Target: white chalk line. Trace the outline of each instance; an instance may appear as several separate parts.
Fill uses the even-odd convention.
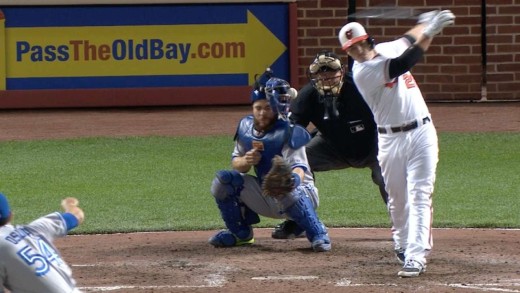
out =
[[[88,292],[92,291],[96,292],[103,291],[112,291],[126,289],[137,289],[141,290],[148,289],[159,289],[192,288],[213,288],[217,286],[205,285],[175,285],[153,286],[142,286],[120,285],[115,285],[113,286],[109,286],[87,287],[79,287],[78,289]]]
[[[217,274],[210,274],[203,280],[208,283],[204,285],[164,285],[160,286],[156,285],[147,286],[127,285],[98,286],[92,287],[88,286],[84,287],[79,287],[80,290],[89,291],[110,291],[126,289],[163,289],[186,288],[212,288],[223,287],[227,281],[225,277],[221,275]]]
[[[499,283],[470,284],[443,284],[445,283],[431,284],[434,286],[446,286],[456,288],[468,289],[472,289],[484,291],[507,292],[520,292],[520,290],[515,289],[501,288],[502,287],[520,287],[520,282],[515,282],[518,280],[514,279],[512,280],[505,280]],[[352,283],[352,281],[344,278],[336,282],[335,286],[340,287],[365,287],[378,286],[399,286],[396,284],[384,284],[370,283],[360,284]]]
[[[317,276],[308,276],[290,275],[282,275],[278,276],[269,276],[257,277],[253,277],[250,279],[255,280],[265,281],[274,280],[311,280],[320,278]]]
[[[397,284],[389,283],[391,284],[385,284],[379,283],[381,284],[376,283],[360,284],[352,283],[352,281],[348,279],[344,278],[336,282],[335,286],[340,287],[361,287],[368,286],[366,287],[375,286],[397,286]]]
[[[209,263],[208,267],[212,267],[218,272],[213,273],[203,276],[203,284],[199,285],[152,285],[148,286],[126,285],[97,286],[90,287],[92,286],[79,287],[80,290],[88,291],[93,291],[97,292],[102,291],[112,291],[126,289],[163,289],[186,288],[214,288],[223,287],[227,282],[226,277],[222,275],[224,272],[233,270],[233,268],[226,266],[218,265],[213,263]],[[104,266],[107,264],[95,263],[97,264],[92,264],[70,265],[76,267],[99,267]],[[191,263],[186,264],[191,266]]]
[[[514,289],[510,289],[497,287],[497,286],[510,287],[520,287],[520,283],[497,283],[493,284],[448,284],[449,287],[457,288],[470,289],[485,291],[506,292],[520,292],[520,290]]]
[[[223,287],[227,280],[222,275],[218,274],[209,274],[205,280],[208,284],[206,285],[175,285],[153,286],[142,286],[120,285],[108,286],[86,287],[80,287],[79,290],[92,291],[90,290],[99,291],[110,291],[126,289],[163,289],[186,288],[206,288]],[[318,279],[318,276],[308,276],[286,275],[280,276],[274,276],[254,277],[250,279],[257,280],[305,280]]]
[[[219,274],[210,274],[204,280],[208,283],[205,285],[174,285],[152,286],[112,285],[114,286],[79,287],[80,290],[91,291],[110,291],[126,289],[164,289],[187,288],[212,288],[223,287],[227,281],[225,277]],[[520,287],[520,283],[512,282],[503,282],[499,283],[479,284],[443,284],[445,283],[432,284],[432,286],[446,286],[456,288],[478,290],[484,291],[505,292],[518,293],[520,290],[514,289],[501,288],[496,286],[511,287]],[[280,275],[282,276],[273,276],[251,277],[252,280],[262,281],[283,280],[291,281],[292,280],[312,280],[320,278],[317,276]],[[381,287],[398,286],[396,283],[352,283],[352,281],[348,279],[341,279],[334,285],[338,287],[372,287],[377,286]]]

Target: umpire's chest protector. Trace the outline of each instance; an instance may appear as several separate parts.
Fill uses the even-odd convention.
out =
[[[261,180],[270,168],[272,158],[276,155],[282,155],[282,149],[286,143],[291,149],[297,149],[303,146],[310,141],[310,135],[305,129],[298,125],[291,125],[287,122],[282,120],[277,120],[272,128],[267,132],[262,134],[261,136],[255,135],[253,117],[251,116],[245,116],[240,122],[235,137],[235,138],[242,149],[249,150],[255,148],[261,152],[261,160],[255,167],[256,174]]]

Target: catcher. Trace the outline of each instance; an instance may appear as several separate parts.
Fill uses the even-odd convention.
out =
[[[211,192],[215,199],[227,229],[220,231],[209,239],[209,243],[216,247],[230,247],[253,244],[254,240],[252,225],[260,222],[259,215],[279,219],[290,219],[303,228],[314,252],[322,252],[331,250],[331,244],[326,228],[319,219],[315,211],[319,204],[318,191],[314,185],[313,178],[306,156],[305,145],[311,138],[306,129],[289,123],[287,117],[290,100],[296,96],[296,90],[290,87],[287,81],[273,77],[269,68],[256,82],[251,97],[253,114],[240,119],[234,139],[235,143],[231,162],[233,170],[222,170],[217,172],[211,186]],[[254,175],[247,173],[254,169]]]

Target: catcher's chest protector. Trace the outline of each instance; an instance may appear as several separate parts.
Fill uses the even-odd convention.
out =
[[[277,121],[272,129],[260,136],[254,136],[254,125],[252,116],[247,116],[240,121],[236,135],[236,139],[238,143],[243,149],[248,150],[255,148],[261,152],[261,160],[255,167],[255,171],[258,178],[263,178],[270,168],[272,158],[276,155],[281,155],[282,150],[284,145],[287,141],[288,135],[288,126],[287,122],[280,120]]]

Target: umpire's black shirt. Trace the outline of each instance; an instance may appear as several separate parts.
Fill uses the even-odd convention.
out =
[[[345,73],[344,82],[336,104],[340,117],[324,120],[325,108],[324,104],[320,100],[319,92],[310,83],[303,87],[299,92],[297,98],[292,100],[290,107],[292,121],[305,127],[311,122],[322,135],[322,137],[338,148],[337,149],[345,158],[360,159],[365,157],[375,148],[377,148],[377,138],[376,125],[371,111],[354,84],[351,73]]]

